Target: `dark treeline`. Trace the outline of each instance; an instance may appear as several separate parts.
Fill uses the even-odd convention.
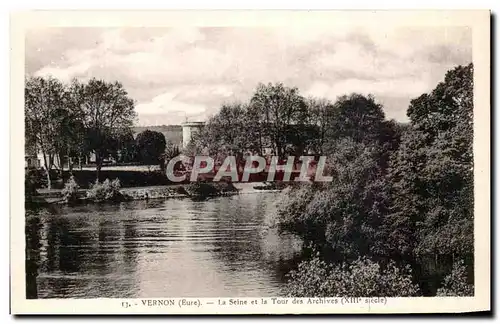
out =
[[[310,248],[309,258],[301,263],[296,271],[292,271],[286,290],[290,296],[332,296],[336,295],[367,296],[473,295],[473,158],[472,151],[473,129],[473,67],[471,63],[449,71],[435,89],[412,100],[407,110],[408,125],[386,120],[383,108],[373,97],[354,94],[340,97],[334,103],[324,99],[302,97],[297,89],[278,84],[259,85],[250,102],[226,105],[209,120],[205,128],[192,142],[189,151],[223,157],[230,154],[242,157],[246,154],[275,154],[283,158],[305,154],[326,155],[329,171],[334,179],[331,183],[294,185],[286,189],[278,206],[277,226],[280,230],[292,232],[302,237]]]

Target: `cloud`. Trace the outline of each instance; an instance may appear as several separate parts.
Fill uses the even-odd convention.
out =
[[[122,82],[132,98],[136,100],[140,124],[155,123],[181,123],[186,117],[202,119],[214,113],[226,102],[248,100],[259,82],[284,82],[287,86],[297,86],[304,95],[321,96],[334,100],[336,96],[353,92],[372,93],[384,104],[387,117],[405,120],[405,113],[410,99],[432,89],[443,78],[446,71],[456,65],[469,63],[472,59],[470,29],[463,27],[428,27],[366,30],[361,27],[338,26],[334,29],[319,27],[304,30],[299,25],[292,27],[252,28],[248,27],[226,28],[54,28],[31,31],[26,35],[26,73],[34,75],[52,75],[65,81],[77,78],[84,80],[93,77]]]
[[[174,100],[175,95],[171,93],[166,93],[155,97],[150,101],[151,102],[138,104],[136,107],[136,111],[140,114],[157,114],[162,113],[167,114],[171,112],[185,112],[186,115],[194,115],[199,114],[205,112],[206,108],[205,106],[197,104],[187,104],[181,101]]]
[[[230,85],[221,85],[199,86],[201,85],[189,86],[181,86],[169,89],[169,91],[156,96],[149,101],[141,103],[136,106],[136,110],[139,116],[150,115],[161,115],[163,114],[167,116],[172,113],[186,117],[191,119],[205,117],[213,110],[209,109],[211,103],[216,103],[222,98],[230,98],[233,94]]]
[[[318,97],[324,97],[331,100],[335,100],[339,96],[352,93],[358,93],[366,95],[371,94],[377,94],[383,96],[403,97],[408,96],[415,97],[427,91],[428,91],[428,84],[424,81],[417,81],[411,78],[400,78],[398,84],[389,80],[381,80],[377,81],[354,79],[349,79],[343,80],[332,85],[322,82],[315,82],[309,89],[305,91],[306,95]]]

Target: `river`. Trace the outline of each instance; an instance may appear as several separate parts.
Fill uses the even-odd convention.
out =
[[[74,207],[57,207],[49,213],[43,213],[27,221],[27,298],[143,298],[166,297],[231,297],[280,296],[286,274],[300,256],[301,241],[291,235],[279,234],[270,225],[274,216],[277,193],[254,193],[196,201],[188,199],[172,199],[128,202],[119,204],[95,205],[86,205]]]

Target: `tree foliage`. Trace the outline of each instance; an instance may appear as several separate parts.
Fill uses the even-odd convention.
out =
[[[306,101],[299,93],[298,89],[286,87],[282,83],[272,84],[270,83],[266,85],[259,84],[250,102],[250,108],[258,118],[258,122],[261,127],[261,136],[269,142],[275,155],[281,158],[285,156],[287,137],[294,136],[300,136],[299,130],[306,124],[308,118]],[[296,129],[290,129],[289,125],[294,125]]]
[[[95,153],[96,161],[97,178],[104,159],[112,155],[116,156],[117,152],[127,146],[129,142],[123,141],[125,134],[131,134],[131,129],[135,115],[133,100],[129,98],[128,94],[120,82],[107,82],[102,80],[92,79],[85,83],[75,80],[68,84],[64,84],[58,80],[51,77],[28,77],[25,82],[25,118],[27,146],[26,150],[30,152],[41,152],[44,157],[44,164],[48,170],[58,166],[61,171],[65,163],[72,169],[73,159],[80,160],[91,153]],[[50,172],[47,172],[48,187],[51,186]],[[57,156],[60,166],[55,164]]]
[[[27,150],[36,152],[38,150],[42,153],[45,165],[48,171],[54,166],[54,162],[60,143],[60,139],[69,134],[60,132],[66,129],[62,126],[62,112],[65,107],[65,89],[63,84],[55,78],[49,78],[33,77],[27,79],[25,83],[25,134],[27,146]],[[46,172],[47,176],[48,187],[51,188],[51,183],[50,172]]]
[[[408,297],[421,295],[417,284],[413,284],[410,266],[398,267],[393,260],[384,266],[367,258],[359,258],[351,262],[338,265],[334,265],[327,263],[319,258],[319,256],[314,256],[311,260],[305,261],[299,264],[298,269],[293,271],[289,275],[289,280],[285,288],[285,294],[289,297]]]
[[[136,145],[138,154],[139,161],[143,164],[160,164],[166,147],[166,140],[164,135],[160,132],[148,130],[145,130],[137,135],[136,141]]]
[[[86,131],[86,137],[87,149],[95,154],[97,179],[104,160],[116,151],[117,141],[120,136],[130,130],[136,115],[134,108],[134,101],[131,99],[121,83],[117,82],[108,82],[94,78],[89,80],[85,85],[76,80],[71,83],[70,89],[73,107],[80,112],[82,121]]]
[[[78,196],[78,192],[79,188],[80,188],[75,179],[72,175],[65,184],[65,185],[61,193],[62,196],[65,202],[69,203],[74,202],[77,200]]]
[[[386,227],[389,231],[389,236],[402,244],[395,249],[422,254],[430,253],[437,254],[462,254],[473,253],[473,166],[472,147],[473,131],[472,127],[473,109],[473,66],[458,67],[448,72],[444,80],[429,94],[423,95],[411,102],[408,112],[411,122],[411,126],[403,137],[401,145],[391,164],[389,176],[393,185],[392,196],[392,214],[387,218]]]
[[[447,73],[443,82],[439,83],[434,90],[411,101],[408,111],[409,124],[405,125],[385,120],[382,108],[373,98],[355,94],[341,97],[333,105],[329,114],[325,135],[322,141],[322,152],[328,154],[333,182],[314,191],[305,187],[288,190],[285,205],[279,207],[277,224],[280,229],[300,234],[304,239],[345,258],[354,258],[358,256],[377,257],[381,256],[402,260],[412,260],[413,265],[420,257],[445,255],[453,259],[464,259],[473,253],[473,157],[472,153],[473,83],[473,66],[469,65],[455,68]],[[443,280],[442,294],[462,294],[469,286],[452,287],[452,278]],[[472,266],[463,264],[463,268],[453,270],[451,277],[458,278],[461,271]],[[320,282],[307,285],[321,292],[325,287]],[[315,270],[318,264],[305,264]],[[298,277],[297,282],[308,278]],[[306,276],[306,270],[302,270],[302,276]]]
[[[196,146],[195,150],[198,154],[205,150],[207,154],[213,156],[216,161],[220,162],[224,160],[227,155],[234,155],[240,159],[247,152],[254,152],[258,150],[258,141],[253,135],[256,125],[252,123],[250,112],[247,106],[237,103],[232,104],[224,104],[216,115],[210,118],[201,132],[196,136],[194,136],[194,142]]]
[[[209,120],[201,134],[196,137],[194,146],[190,150],[201,151],[205,148],[210,155],[219,155],[223,158],[230,154],[241,157],[246,154],[264,154],[264,149],[269,149],[271,153],[283,158],[288,155],[305,151],[312,139],[317,137],[316,128],[308,124],[308,111],[306,101],[299,93],[298,89],[286,87],[282,83],[270,84],[259,84],[248,104],[235,103],[223,105],[218,113]]]
[[[470,284],[468,280],[467,269],[463,261],[461,260],[454,263],[453,268],[450,274],[445,277],[441,288],[437,292],[437,296],[452,296],[456,297],[461,296],[474,296],[474,285]]]

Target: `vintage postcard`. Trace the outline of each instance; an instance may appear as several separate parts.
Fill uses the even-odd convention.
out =
[[[348,313],[454,313],[490,311],[490,11],[450,11],[42,11],[13,14],[11,21],[11,313],[16,314],[325,314]]]

